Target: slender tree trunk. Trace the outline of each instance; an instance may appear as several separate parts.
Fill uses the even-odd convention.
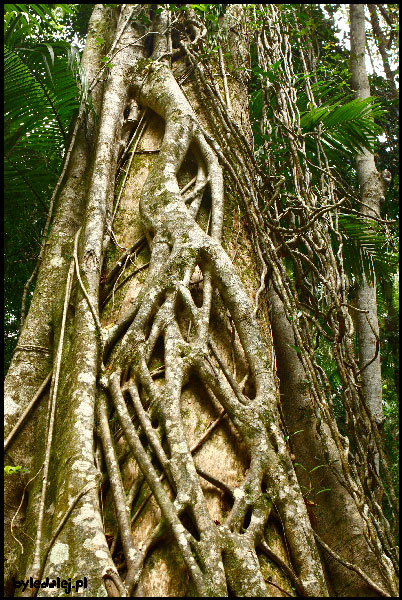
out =
[[[370,17],[373,33],[375,37],[382,60],[383,64],[384,71],[387,79],[389,83],[394,95],[396,95],[396,90],[394,76],[389,63],[385,38],[380,26],[380,24],[377,13],[376,5],[372,4],[368,4],[368,8],[370,13]]]
[[[382,425],[383,420],[382,403],[382,390],[378,324],[375,280],[371,285],[363,273],[363,283],[358,287],[356,305],[359,310],[356,317],[359,348],[359,357],[363,389],[368,406],[378,426]],[[351,61],[352,83],[356,98],[364,99],[370,97],[370,91],[367,73],[365,65],[365,21],[363,5],[351,4],[350,9],[351,31]],[[374,218],[380,218],[380,199],[384,196],[385,184],[381,174],[376,169],[373,154],[366,150],[357,157],[356,165],[362,198],[361,215]]]
[[[387,342],[389,345],[389,352],[391,353],[393,360],[393,373],[396,398],[399,398],[399,320],[399,316],[394,304],[394,293],[392,281],[388,280],[384,280],[382,283],[382,292],[388,314],[386,320],[386,332]]]

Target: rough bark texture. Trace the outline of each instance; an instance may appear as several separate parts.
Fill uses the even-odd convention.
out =
[[[8,447],[7,461],[27,467],[30,474],[6,482],[7,595],[13,595],[10,577],[89,578],[85,596],[270,596],[287,595],[326,596],[329,588],[346,595],[372,595],[373,586],[354,578],[333,566],[315,541],[315,515],[305,503],[282,427],[269,317],[265,306],[257,313],[250,298],[258,300],[262,287],[254,251],[238,199],[222,166],[229,164],[214,137],[214,111],[200,97],[201,70],[195,78],[193,52],[205,31],[191,8],[174,20],[168,10],[148,5],[95,5],[82,64],[93,82],[93,104],[99,118],[79,127],[31,305],[7,378],[6,436],[11,430],[50,371],[50,392],[43,395]],[[306,401],[296,388],[303,372],[286,345],[291,336],[278,299],[271,297],[278,318],[273,320],[286,428],[308,430],[308,451],[292,438],[307,463],[322,455],[314,431],[316,424],[305,415]],[[319,507],[319,534],[332,548],[339,548],[334,529],[343,501],[354,529],[340,542],[352,544],[358,556],[344,555],[369,570],[373,561],[362,540],[365,531],[339,481],[332,480],[338,496]],[[252,138],[247,116],[247,96],[242,75],[227,81],[222,53],[208,67],[218,73],[219,88],[210,102],[223,99],[238,130],[246,141]],[[234,64],[240,64],[247,43],[233,26],[225,48]],[[373,567],[374,588],[387,595],[389,582]],[[153,21],[148,30],[137,17],[143,8]],[[101,70],[101,57],[107,50],[113,68]],[[38,596],[58,596],[58,590],[41,589]],[[14,519],[26,483],[25,501]],[[95,42],[100,36],[106,40],[104,49]],[[324,520],[326,509],[332,513],[326,526]],[[287,386],[286,369],[293,371]]]
[[[80,127],[70,160],[64,184],[56,201],[55,217],[38,277],[29,312],[24,324],[5,383],[5,437],[9,433],[52,367],[58,340],[58,333],[65,287],[59,283],[66,281],[74,236],[81,221],[85,207],[88,184],[88,170],[91,158],[91,146],[95,138],[94,124],[88,121],[86,134],[84,128]],[[46,419],[47,400],[45,396],[25,426],[23,433],[24,445],[16,439],[9,449],[7,457],[9,463],[23,466],[29,470],[30,476],[23,480],[19,478],[8,478],[5,487],[5,528],[6,581],[10,582],[10,575],[21,575],[17,559],[20,550],[10,534],[10,523],[16,512],[26,483],[39,470],[42,463],[43,446],[42,442],[46,429]],[[93,79],[100,66],[101,52],[95,40],[96,36],[104,26],[104,13],[100,5],[94,9],[89,26],[88,37],[82,61],[89,80]],[[95,110],[99,105],[100,89],[94,91],[93,99]],[[22,521],[21,511],[14,521],[15,528]],[[34,491],[30,496],[33,510],[35,511]],[[8,587],[7,592],[12,595],[13,589]]]
[[[297,463],[296,473],[307,504],[310,519],[315,530],[335,552],[347,561],[359,566],[376,580],[387,585],[376,558],[370,549],[365,536],[365,525],[350,494],[347,489],[340,464],[339,452],[331,437],[328,425],[323,424],[325,435],[330,442],[325,452],[319,433],[319,426],[313,407],[313,402],[306,383],[307,377],[295,348],[294,334],[285,314],[284,305],[271,286],[269,292],[269,301],[278,376],[280,380],[281,406],[283,416],[287,429],[294,462]],[[329,589],[335,596],[345,597],[362,596],[376,596],[376,591],[365,585],[357,574],[347,569],[323,551],[322,555],[324,560]]]

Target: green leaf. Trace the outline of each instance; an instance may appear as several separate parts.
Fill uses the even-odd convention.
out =
[[[140,11],[142,12],[138,15],[138,17],[145,25],[149,26],[151,22],[149,18],[146,16],[144,11]]]
[[[322,465],[318,465],[313,468],[309,471],[311,473],[318,469],[323,467],[327,467],[327,465],[323,464]]]
[[[301,352],[300,348],[296,345],[291,344],[287,344],[291,347],[298,353],[300,354]]]
[[[282,62],[282,59],[279,59],[278,61],[272,64],[271,69],[273,71],[277,71]]]
[[[341,213],[338,218],[339,230],[343,239],[343,251],[345,270],[350,278],[354,277],[360,284],[364,274],[369,283],[374,283],[374,273],[376,272],[378,276],[388,276],[394,272],[398,267],[399,258],[398,252],[390,249],[390,242],[393,242],[397,247],[397,240],[394,240],[390,233],[388,238],[384,231],[379,228],[376,223],[363,216],[354,215]],[[336,244],[336,240],[334,236],[334,244]]]
[[[51,44],[46,43],[42,44],[45,45],[48,50],[51,59],[52,67],[54,64],[54,57],[55,57],[53,48],[52,48]]]
[[[321,140],[325,150],[335,149],[343,154],[348,153],[353,156],[365,149],[373,152],[376,138],[382,131],[381,127],[373,119],[380,119],[385,113],[373,96],[366,99],[356,99],[342,105],[340,100],[332,104],[318,107],[304,113],[300,120],[302,130],[305,135],[314,130],[321,123]],[[314,150],[314,145],[310,144],[310,149]]]
[[[19,465],[17,466],[12,466],[8,465],[4,467],[4,473],[10,475],[20,472],[28,472],[28,469],[24,468],[23,467]]]
[[[292,433],[290,436],[291,437],[299,433],[304,431],[304,429],[300,429],[302,430],[298,430]]]

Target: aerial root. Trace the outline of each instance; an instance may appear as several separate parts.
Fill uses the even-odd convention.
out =
[[[277,424],[276,394],[270,365],[254,312],[242,284],[221,244],[223,217],[223,174],[216,152],[199,126],[191,108],[166,65],[161,64],[152,66],[141,90],[141,101],[165,119],[165,135],[141,194],[140,211],[147,238],[152,241],[148,277],[130,311],[116,327],[107,343],[109,349],[115,344],[109,360],[109,391],[127,442],[161,510],[162,521],[171,530],[199,594],[207,595],[208,588],[227,596],[227,582],[240,595],[267,596],[267,588],[261,573],[256,550],[263,538],[273,502],[278,505],[300,581],[311,580],[307,586],[310,593],[319,595],[324,588],[319,558],[310,549],[309,541],[312,536],[303,500],[297,501],[298,488],[291,462]],[[235,490],[195,465],[192,449],[188,445],[180,410],[182,390],[192,373],[196,374],[207,390],[223,408],[217,424],[225,412],[241,436],[247,449],[250,464],[242,484]],[[230,315],[233,329],[239,340],[249,372],[249,383],[256,393],[250,399],[223,360],[211,336],[211,309],[215,290],[219,291],[224,306]],[[212,521],[201,486],[200,475],[229,497],[232,506],[223,526]],[[135,415],[162,470],[162,475],[158,474],[140,440],[123,397],[121,377],[123,370],[130,374],[123,388],[128,390]],[[180,190],[177,175],[191,145],[198,164],[197,176]],[[197,305],[190,290],[191,277],[197,265],[203,274],[202,303]],[[211,195],[210,216],[204,230],[196,221],[207,184]],[[156,380],[151,367],[158,339],[163,341],[163,367]],[[132,571],[143,563],[143,558],[138,553],[128,566],[130,587],[140,576]],[[292,511],[296,508],[302,524],[299,537],[292,537]],[[292,506],[288,510],[285,500],[277,490],[282,486],[289,490]],[[183,526],[179,516],[184,512],[191,519],[193,534]],[[158,432],[153,428],[150,413],[158,415]],[[242,583],[235,582],[235,572],[242,572]],[[181,327],[184,318],[188,320],[188,334]],[[160,436],[165,436],[169,455],[165,451]],[[169,491],[162,483],[164,476],[169,481]],[[266,493],[262,491],[263,481],[268,482]],[[246,546],[248,553],[240,552]]]

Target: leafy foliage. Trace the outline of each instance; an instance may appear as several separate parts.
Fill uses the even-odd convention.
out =
[[[4,474],[7,475],[12,475],[17,473],[21,473],[28,472],[28,469],[24,468],[20,465],[16,466],[6,465],[4,468]]]
[[[365,99],[356,99],[344,104],[339,101],[330,105],[323,105],[307,112],[302,115],[300,122],[303,131],[306,135],[308,149],[313,152],[315,147],[312,139],[317,127],[321,125],[320,135],[325,152],[329,158],[335,162],[339,160],[339,154],[346,155],[350,158],[365,149],[373,152],[375,148],[376,138],[382,131],[380,127],[373,119],[382,117],[384,112],[373,97]]]
[[[387,237],[386,233],[370,220],[364,218],[357,215],[345,214],[339,214],[339,228],[342,234],[343,240],[343,254],[345,266],[347,269],[347,274],[351,280],[361,282],[363,271],[367,280],[373,284],[374,279],[373,276],[375,271],[377,278],[386,277],[390,277],[398,267],[399,254],[394,250],[397,240],[391,240]],[[393,242],[392,246],[389,241]],[[334,239],[335,248],[336,243]]]
[[[57,9],[61,15],[74,13],[73,5],[61,4],[45,5],[47,4],[31,4],[27,5],[19,4],[4,4],[4,37],[6,46],[16,47],[23,40],[38,41],[49,36],[61,27],[55,14]]]

